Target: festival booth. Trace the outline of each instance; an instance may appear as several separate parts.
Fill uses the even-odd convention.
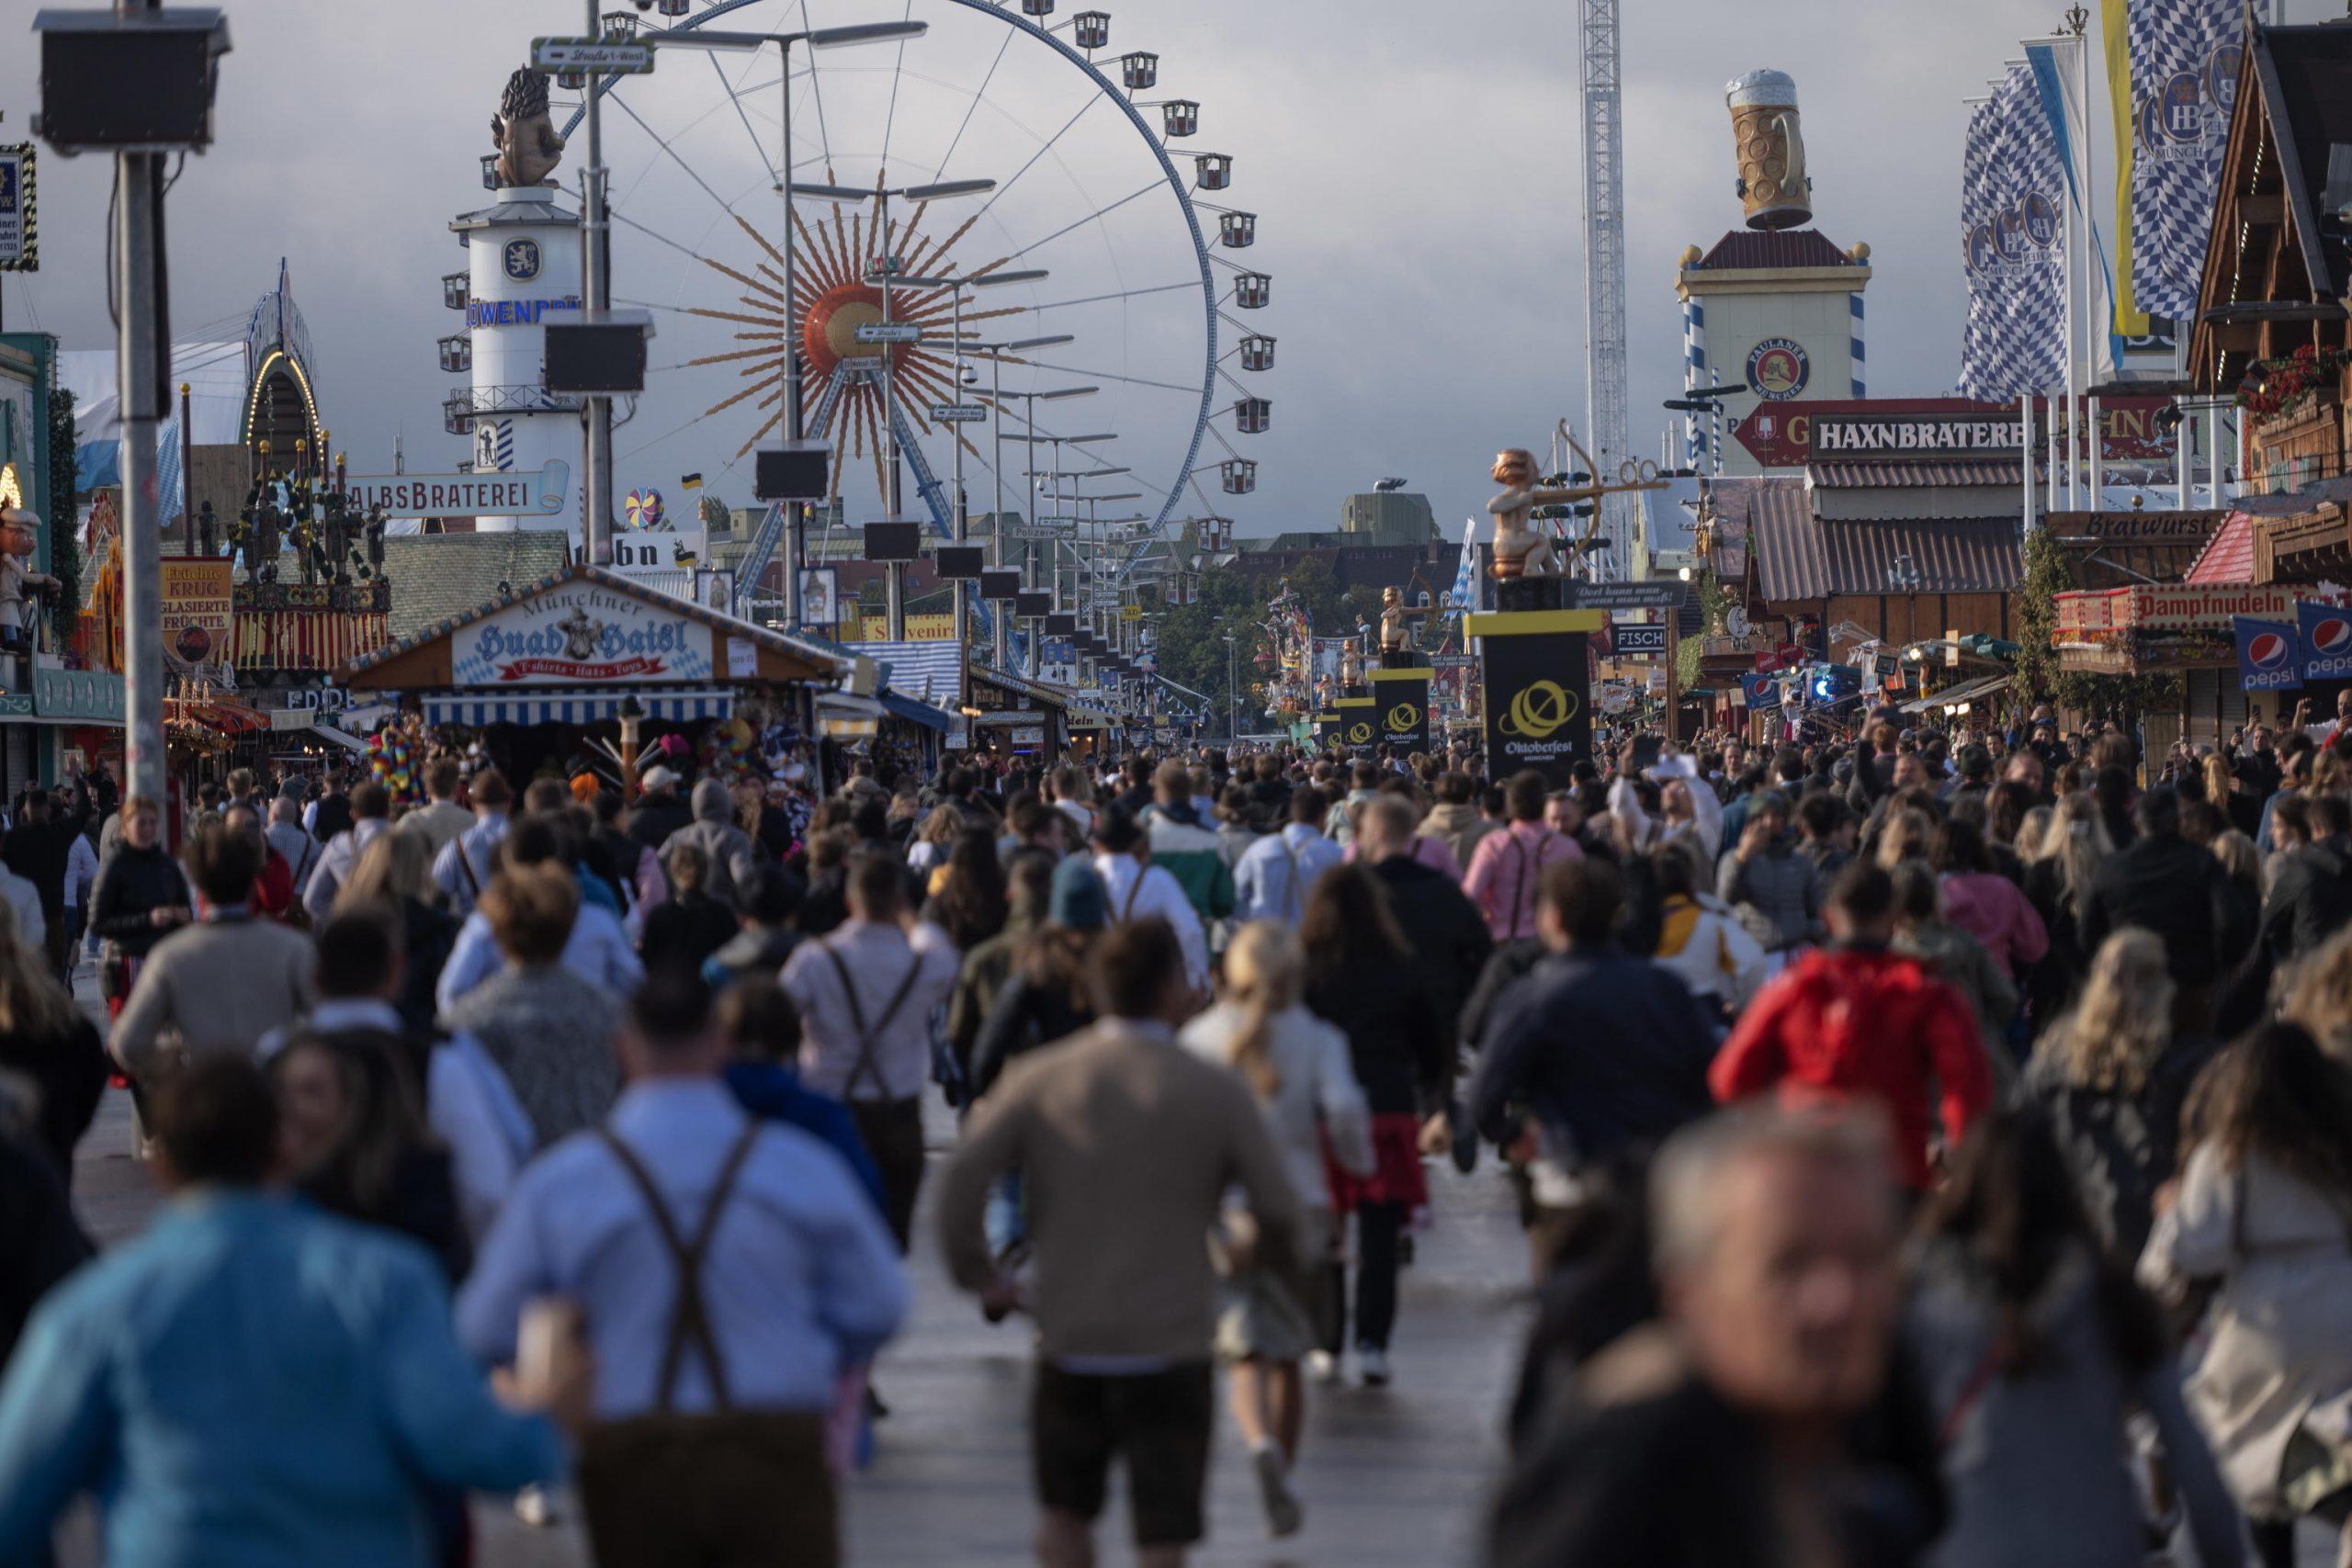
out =
[[[794,689],[831,685],[850,671],[854,660],[826,647],[661,593],[602,569],[574,564],[351,661],[335,677],[358,700],[396,700],[402,716],[377,743],[384,750],[413,750],[423,741],[480,745],[518,783],[551,769],[566,776],[595,769],[598,755],[632,763],[640,746],[690,751],[708,769],[749,772],[759,756],[780,756],[799,740]]]
[[[969,670],[967,711],[973,751],[1050,761],[1061,755],[1069,738],[1069,696],[1055,688],[997,670],[976,667]]]

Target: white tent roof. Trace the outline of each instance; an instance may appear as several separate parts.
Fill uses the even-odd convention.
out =
[[[176,387],[183,382],[189,384],[194,446],[232,446],[240,442],[247,392],[246,344],[240,341],[181,343],[174,346],[170,382],[174,390],[173,413],[176,413]],[[57,356],[59,380],[74,393],[77,438],[82,445],[119,439],[119,360],[115,349],[62,350]]]

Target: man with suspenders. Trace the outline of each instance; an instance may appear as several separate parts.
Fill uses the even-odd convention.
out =
[[[1205,931],[1199,915],[1180,882],[1166,869],[1149,864],[1146,831],[1132,815],[1115,807],[1104,810],[1098,818],[1092,838],[1095,867],[1103,883],[1114,926],[1153,916],[1166,919],[1177,937],[1183,954],[1187,980],[1201,997],[1210,994],[1210,969]]]
[[[1554,863],[1582,858],[1575,840],[1545,826],[1546,780],[1530,769],[1512,777],[1504,787],[1510,825],[1505,831],[1487,834],[1476,845],[1462,888],[1487,919],[1491,935],[1498,943],[1537,935],[1537,890],[1544,870]]]
[[[1303,917],[1308,896],[1321,875],[1345,860],[1344,849],[1323,835],[1319,826],[1329,807],[1323,791],[1312,786],[1301,786],[1290,795],[1289,823],[1278,832],[1259,840],[1243,854],[1236,872],[1238,920],[1270,919],[1295,924]]]
[[[866,850],[852,859],[846,887],[849,919],[821,939],[801,942],[783,967],[782,984],[803,1015],[802,1074],[807,1088],[844,1100],[883,1178],[890,1225],[904,1250],[925,1162],[920,1098],[931,1071],[931,1020],[958,978],[960,962],[952,942],[935,926],[902,923],[905,878],[896,856]]]
[[[434,863],[434,879],[448,901],[451,911],[461,918],[472,910],[497,867],[497,849],[508,830],[513,797],[511,788],[501,773],[491,768],[476,777],[470,792],[477,822],[442,847]]]
[[[482,1247],[457,1308],[460,1338],[493,1364],[531,1359],[537,1335],[571,1329],[538,1299],[559,1296],[584,1325],[595,1359],[594,1418],[578,1447],[577,1486],[595,1560],[609,1568],[674,1562],[760,1562],[830,1567],[839,1557],[834,1493],[824,1448],[824,1421],[844,1370],[870,1359],[903,1321],[910,1292],[885,1226],[842,1156],[805,1132],[746,1116],[718,1076],[725,1055],[712,1025],[709,991],[697,976],[663,970],[636,993],[619,1044],[629,1085],[605,1123],[566,1138],[525,1171]]]

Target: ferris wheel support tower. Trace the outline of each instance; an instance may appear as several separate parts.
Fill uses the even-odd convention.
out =
[[[1622,131],[1619,0],[1579,0],[1581,21],[1580,77],[1584,163],[1582,193],[1585,227],[1588,429],[1595,460],[1611,471],[1630,456]],[[1629,568],[1633,532],[1631,495],[1614,494],[1601,498],[1601,533],[1611,545],[1588,564],[1596,579],[1623,579]]]

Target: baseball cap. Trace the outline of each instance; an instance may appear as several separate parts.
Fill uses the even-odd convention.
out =
[[[667,766],[656,765],[642,775],[640,781],[641,788],[646,791],[657,791],[674,786],[679,781],[679,775]]]

